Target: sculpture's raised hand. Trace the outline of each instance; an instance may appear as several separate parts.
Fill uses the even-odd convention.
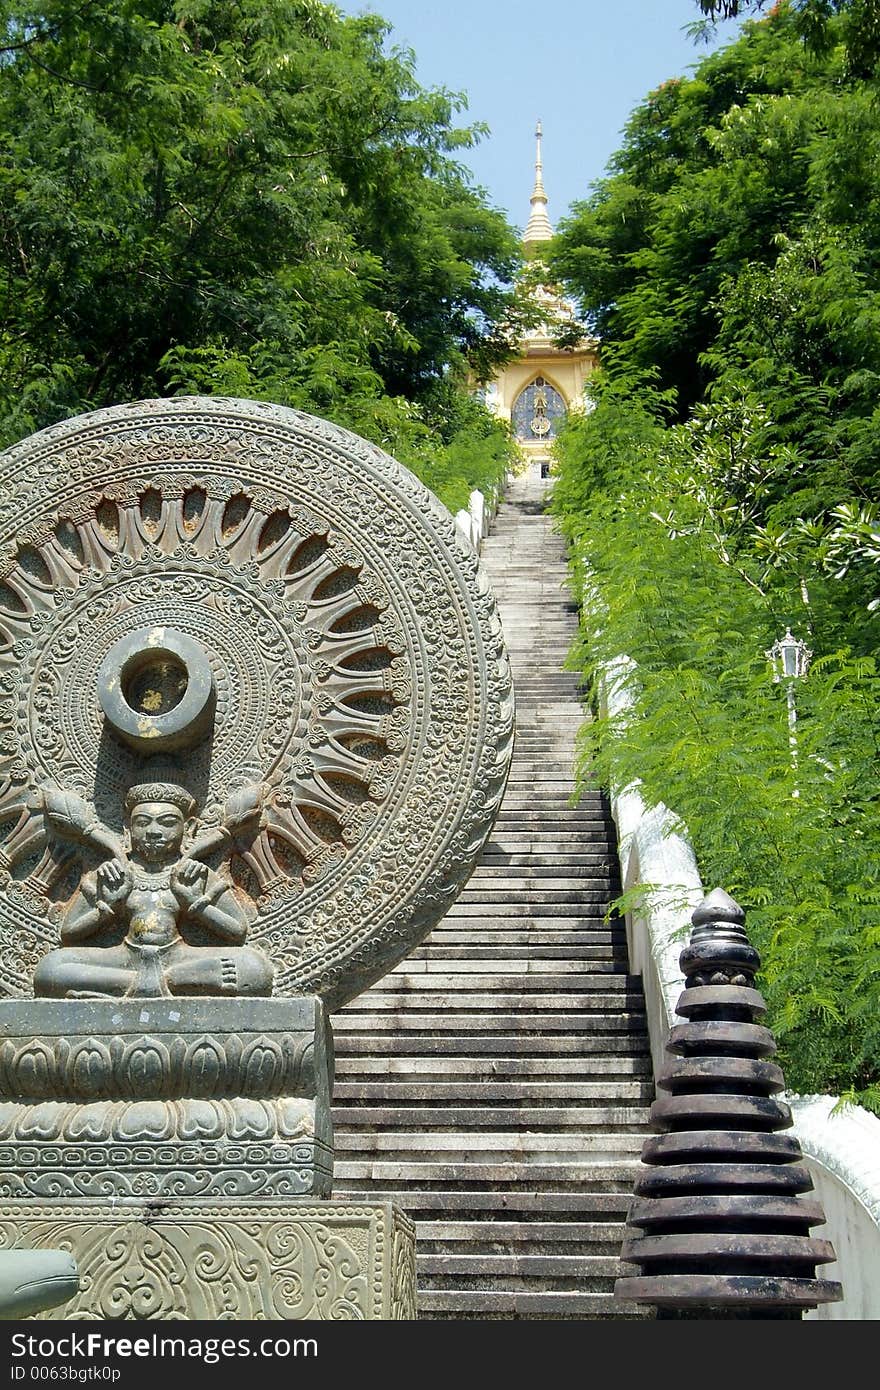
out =
[[[132,889],[132,879],[131,872],[127,864],[120,860],[116,859],[106,861],[99,866],[96,873],[96,879],[99,901],[115,910],[124,903]]]
[[[208,866],[191,858],[186,858],[173,869],[170,881],[170,886],[182,908],[191,909],[204,894],[207,886]]]

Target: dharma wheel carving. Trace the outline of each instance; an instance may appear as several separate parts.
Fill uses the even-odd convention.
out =
[[[187,852],[227,878],[249,923],[248,944],[272,962],[275,995],[317,993],[335,1009],[397,963],[442,916],[468,876],[496,815],[509,766],[514,725],[511,683],[496,607],[481,569],[442,506],[404,467],[360,438],[316,418],[271,405],[214,398],[181,398],[128,405],[81,416],[33,436],[0,457],[0,884],[4,917],[0,993],[29,994],[38,962],[59,945],[59,927],[79,888],[122,843],[126,791],[137,782],[185,787],[197,809]]]

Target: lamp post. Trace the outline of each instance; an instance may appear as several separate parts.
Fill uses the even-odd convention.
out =
[[[813,653],[804,640],[795,638],[788,626],[784,637],[776,639],[772,647],[764,653],[772,665],[774,684],[785,680],[789,731],[789,741],[792,769],[797,770],[797,745],[796,724],[797,720],[794,690],[795,682],[806,676]],[[796,787],[791,794],[795,797],[800,795]]]

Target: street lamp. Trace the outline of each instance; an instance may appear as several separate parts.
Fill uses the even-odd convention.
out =
[[[764,653],[772,665],[774,684],[785,680],[792,770],[797,769],[796,709],[794,691],[795,682],[806,676],[813,653],[804,640],[795,638],[788,626],[784,637],[775,640],[773,646]],[[795,797],[800,795],[796,787],[791,794]]]

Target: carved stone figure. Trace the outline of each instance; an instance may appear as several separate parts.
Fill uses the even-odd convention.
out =
[[[130,848],[127,855],[104,861],[95,872],[85,875],[65,914],[61,929],[62,947],[43,958],[35,971],[35,994],[61,997],[94,998],[121,995],[152,997],[164,995],[271,994],[273,969],[263,952],[243,945],[248,929],[247,917],[227,878],[182,851],[185,832],[193,823],[195,801],[183,787],[166,783],[146,783],[131,787],[125,800]],[[224,946],[190,945],[185,934],[189,927],[200,928]],[[106,946],[80,945],[113,930],[122,940]]]

